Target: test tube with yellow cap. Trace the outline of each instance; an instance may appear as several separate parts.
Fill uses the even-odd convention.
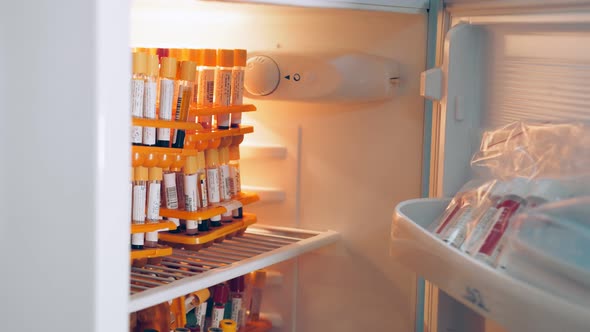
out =
[[[132,69],[131,92],[131,116],[138,118],[142,118],[143,114],[144,93],[145,83],[145,76],[147,72],[147,64],[148,54],[143,52],[134,52],[132,58]],[[143,137],[143,130],[141,126],[132,126],[131,141],[133,145],[141,145]]]
[[[218,49],[216,55],[216,62],[214,100],[214,106],[221,107],[225,107],[231,105],[231,96],[232,74],[234,63],[234,51],[226,49]],[[230,114],[226,113],[217,114],[216,119],[218,129],[229,129],[230,125]]]
[[[133,195],[133,199],[132,220],[133,224],[144,224],[146,216],[146,193],[147,181],[149,180],[148,169],[140,166],[136,168],[134,172]],[[132,249],[143,249],[144,243],[144,233],[134,233],[132,237],[131,245]]]
[[[234,65],[232,71],[231,99],[231,105],[243,105],[244,82],[245,72],[247,57],[247,51],[243,49],[235,49],[234,52]],[[231,113],[231,127],[237,127],[241,124],[242,118],[242,112]]]
[[[183,170],[184,172],[184,182],[185,204],[185,210],[191,212],[197,211],[199,199],[198,198],[198,193],[197,180],[198,176],[197,171],[198,171],[197,156],[190,156],[186,158],[186,162]],[[186,235],[193,235],[198,233],[198,220],[186,220]]]
[[[237,324],[234,320],[230,319],[225,319],[221,321],[219,326],[222,330],[224,332],[237,332]]]
[[[199,62],[197,63],[199,74],[197,108],[204,108],[213,106],[214,97],[216,61],[216,49],[201,49],[199,52]],[[210,129],[212,126],[212,116],[210,115],[198,116],[198,122],[206,129]]]
[[[209,206],[208,194],[207,181],[206,160],[204,151],[199,151],[197,154],[197,184],[199,195],[199,208],[203,209]],[[210,219],[203,219],[199,224],[199,231],[210,231]]]
[[[177,60],[172,57],[161,57],[160,80],[160,91],[159,114],[159,119],[168,121],[172,120],[173,111],[176,105],[174,96],[175,92],[175,81],[177,69]],[[157,137],[157,146],[164,147],[170,147],[171,132],[171,128],[158,128]]]
[[[147,210],[146,219],[147,223],[159,223],[159,217],[161,192],[161,184],[163,176],[163,172],[161,168],[155,167],[151,167],[148,171],[148,175],[149,179],[147,191]],[[158,231],[146,233],[145,246],[148,247],[157,247],[158,239]]]
[[[181,70],[180,79],[178,82],[178,95],[176,112],[175,117],[176,121],[186,122],[188,119],[188,115],[191,101],[195,76],[196,64],[191,61],[183,61],[181,65]],[[174,131],[174,135],[172,147],[177,148],[184,148],[185,130],[179,129]]]
[[[196,306],[194,313],[197,325],[204,329],[208,304],[208,300],[210,297],[210,292],[208,288],[206,288],[193,293],[195,298],[192,303]]]
[[[219,166],[219,154],[217,149],[207,149],[205,153],[206,157],[207,175],[207,183],[208,199],[210,204],[215,204],[221,201],[220,179]],[[216,215],[211,218],[211,227],[221,227],[221,215]]]
[[[159,67],[159,62],[158,55],[154,54],[149,54],[147,61],[147,72],[145,78],[143,109],[143,117],[149,119],[156,119],[157,84],[158,83]],[[156,144],[156,127],[145,127],[143,130],[143,137],[142,141],[143,145],[152,146]]]

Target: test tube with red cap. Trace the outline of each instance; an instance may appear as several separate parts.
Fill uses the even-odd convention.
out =
[[[215,286],[213,297],[212,323],[212,327],[220,327],[220,322],[224,319],[225,309],[225,305],[228,299],[229,293],[227,286],[224,284],[219,284]]]
[[[237,327],[240,328],[245,325],[245,321],[244,317],[245,315],[244,304],[243,299],[244,301],[245,277],[241,276],[230,280],[231,302],[232,304],[231,319],[237,323]]]

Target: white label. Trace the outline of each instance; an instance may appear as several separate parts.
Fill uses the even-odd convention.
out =
[[[231,180],[230,184],[230,188],[232,195],[233,196],[234,196],[238,195],[241,191],[241,187],[240,170],[239,166],[235,165],[230,165],[230,176]]]
[[[460,210],[453,218],[441,233],[440,236],[443,241],[448,242],[452,245],[456,247],[462,244],[462,243],[465,238],[467,228],[467,224],[472,218],[473,207],[470,203],[466,205],[462,206]]]
[[[144,91],[145,83],[143,79],[133,79],[131,83],[131,116],[141,118],[143,114]]]
[[[235,200],[231,200],[229,201],[228,201],[220,203],[220,205],[227,209],[229,211],[237,209],[242,207],[243,206],[241,202]]]
[[[232,73],[231,100],[231,105],[243,105],[244,78],[244,71],[240,69],[236,69],[232,71]],[[232,115],[232,124],[233,120],[234,114],[239,114],[234,112]]]
[[[233,297],[232,300],[232,304],[231,319],[236,322],[238,326],[241,326],[241,321],[243,308],[242,307],[242,302],[243,302],[241,297]]]
[[[133,223],[137,224],[141,224],[145,223],[146,211],[145,213],[146,205],[146,189],[145,185],[134,185],[133,190],[133,210],[132,217]]]
[[[224,318],[224,307],[215,307],[213,308],[212,317],[212,327],[219,327],[221,320],[225,319]]]
[[[133,79],[131,85],[131,113],[133,117],[141,118],[143,114],[144,88],[145,84],[144,80]],[[142,144],[142,127],[138,126],[133,126],[131,133],[131,139],[132,143],[137,144]]]
[[[207,187],[208,193],[209,203],[220,203],[220,187],[219,168],[212,168],[207,170]]]
[[[146,233],[146,237],[145,235],[146,241],[154,242],[158,242],[158,232],[156,231],[152,232],[150,232]]]
[[[175,173],[167,173],[163,175],[164,180],[164,184],[166,200],[166,209],[178,209],[178,200],[176,184],[176,180]]]
[[[185,210],[193,212],[198,210],[198,203],[197,180],[197,176],[195,173],[190,175],[184,175],[184,183],[185,205]]]
[[[153,183],[153,182],[149,184],[148,202],[147,207],[147,219],[150,221],[159,221],[160,198],[161,199],[160,191],[160,187],[161,187],[160,183]]]
[[[479,248],[479,244],[484,240],[487,235],[491,230],[496,221],[502,213],[502,209],[498,209],[494,207],[490,207],[475,224],[474,228],[470,235],[469,240],[465,244],[465,248],[461,247],[469,253],[476,252]]]
[[[195,315],[196,323],[200,328],[201,326],[201,331],[204,331],[204,327],[206,316],[207,306],[207,302],[203,302],[196,308],[195,309]]]
[[[232,75],[231,70],[217,70],[215,84],[215,98],[214,102],[215,106],[229,106],[231,103],[231,87]],[[230,127],[230,115],[226,113],[227,114],[219,114],[216,116],[217,120],[217,127]]]
[[[159,118],[162,120],[166,120],[170,121],[172,118],[172,112],[174,101],[173,102],[174,92],[174,80],[167,79],[163,79],[159,82],[161,83],[160,92],[160,103]],[[166,141],[170,141],[170,128],[159,128],[157,136],[159,140]]]
[[[225,164],[220,166],[220,174],[221,180],[220,178],[221,184],[221,200],[225,201],[231,199],[232,195],[231,188],[231,183],[230,170],[229,165]]]
[[[132,234],[131,241],[132,245],[144,245],[144,233],[134,233],[136,234]]]
[[[215,78],[215,69],[206,69],[199,72],[199,91],[198,89],[199,95],[198,102],[199,106],[204,107],[211,107],[213,104],[213,100],[215,88],[214,86]]]
[[[186,228],[189,229],[197,229],[198,227],[198,221],[194,220],[186,220]]]
[[[156,119],[156,105],[157,89],[157,85],[156,81],[146,81],[145,87],[144,100],[144,109],[143,114],[144,118],[152,119]],[[155,145],[156,139],[156,128],[152,127],[145,127],[143,130],[143,145]]]

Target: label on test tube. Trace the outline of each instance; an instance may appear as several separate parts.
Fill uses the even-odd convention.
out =
[[[219,167],[221,180],[221,200],[225,201],[231,199],[232,195],[231,188],[231,182],[230,169],[228,165],[224,164]]]
[[[220,181],[219,170],[216,168],[207,169],[207,178],[208,184],[207,188],[209,201],[211,203],[218,203],[221,201],[220,194]]]
[[[498,206],[498,208],[492,219],[492,226],[475,257],[491,264],[495,261],[501,249],[500,243],[503,237],[505,232],[508,228],[511,217],[518,211],[521,205],[520,201],[513,199],[504,199]]]
[[[178,201],[176,183],[176,178],[175,173],[167,173],[163,175],[166,198],[166,209],[178,209]]]
[[[198,207],[198,202],[197,179],[197,174],[186,175],[186,173],[184,177],[185,181],[184,191],[185,197],[185,210],[193,212],[193,211],[197,211]]]
[[[160,105],[159,118],[162,120],[166,120],[170,121],[172,118],[173,101],[174,91],[174,80],[166,79],[162,79],[160,89]],[[158,128],[158,140],[169,141],[170,139],[170,128]]]
[[[199,189],[200,207],[203,208],[208,206],[208,199],[207,182],[207,178],[205,172],[199,172],[198,175],[198,182],[197,184]]]
[[[464,241],[466,236],[468,223],[472,220],[474,209],[473,205],[468,204],[463,206],[458,214],[451,220],[440,234],[440,238],[444,241],[450,244],[455,247],[459,247]]]
[[[138,224],[142,224],[145,222],[146,192],[146,187],[143,185],[135,185],[133,188],[133,209],[132,218],[134,223]]]
[[[143,115],[144,89],[145,84],[144,80],[140,80],[134,79],[133,81],[132,79],[131,96],[132,101],[131,106],[131,113],[133,117],[141,118]],[[132,143],[137,144],[142,144],[142,126],[133,126],[131,136]]]
[[[231,101],[231,105],[243,105],[244,78],[244,70],[233,70],[232,74]],[[236,112],[231,114],[231,126],[236,127],[241,124],[242,114],[241,112]]]
[[[144,110],[143,114],[144,118],[151,119],[156,119],[156,108],[157,86],[157,81],[149,81],[145,84],[144,105]],[[143,130],[143,145],[155,145],[156,141],[156,127],[145,127]]]
[[[156,221],[159,219],[160,199],[160,185],[150,184],[149,189],[147,209],[147,219],[152,221]]]
[[[218,70],[216,79],[217,81],[215,95],[215,106],[229,106],[231,102],[231,87],[232,75],[231,70]],[[230,124],[230,114],[217,114],[217,126],[220,128],[229,128]]]
[[[144,244],[144,233],[133,233],[132,236],[131,241],[132,245],[137,246],[143,246]]]
[[[233,296],[232,301],[231,319],[236,322],[238,326],[241,326],[242,312],[242,305],[243,301],[241,297],[234,297]]]
[[[230,165],[230,185],[231,195],[234,196],[241,192],[240,173],[240,168],[235,166]]]
[[[202,328],[204,330],[205,323],[206,319],[207,305],[207,301],[206,301],[202,303],[195,309],[195,312],[196,324]]]
[[[223,307],[215,307],[213,308],[212,317],[212,327],[219,327],[220,322],[224,319],[224,313],[225,307],[221,306]]]
[[[206,69],[201,71],[200,70],[199,83],[199,91],[203,97],[199,98],[199,103],[204,107],[211,107],[213,104],[213,100],[215,89],[214,81],[215,81],[215,69]]]

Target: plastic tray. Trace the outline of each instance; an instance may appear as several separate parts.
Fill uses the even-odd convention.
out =
[[[131,250],[131,260],[146,258],[155,258],[160,257],[167,256],[172,254],[172,249],[171,247],[159,245],[159,248],[153,248],[135,249]]]
[[[256,223],[257,219],[255,215],[253,214],[244,213],[243,218],[241,219],[235,219],[229,223],[223,223],[221,227],[213,228],[207,232],[203,232],[196,235],[188,235],[184,233],[171,233],[163,232],[159,234],[159,241],[174,247],[182,247],[187,249],[196,250],[200,249],[202,246],[215,241],[221,241],[227,237],[231,238],[232,236],[243,233],[247,227]]]
[[[485,317],[496,321],[511,331],[588,331],[590,327],[590,308],[580,306],[509,276],[501,271],[488,266],[450,246],[434,236],[426,229],[444,210],[450,200],[446,199],[418,199],[402,202],[396,207],[392,230],[391,256],[396,260],[436,285],[454,298]]]
[[[157,223],[135,224],[131,224],[131,234],[151,232],[157,231],[170,230],[174,230],[178,227],[173,222],[164,220]]]
[[[211,206],[206,209],[202,209],[194,212],[190,212],[182,210],[173,210],[161,208],[160,211],[160,216],[165,217],[182,219],[187,220],[200,220],[209,219],[214,216],[223,214],[227,212],[227,209],[221,205],[217,205],[215,206]],[[243,192],[238,195],[232,198],[232,200],[239,201],[242,205],[246,205],[251,204],[258,201],[260,197],[255,193],[251,193]]]

